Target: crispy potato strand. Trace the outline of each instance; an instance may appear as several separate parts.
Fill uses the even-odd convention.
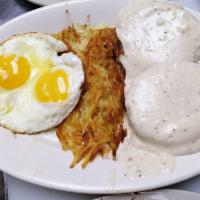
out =
[[[76,25],[66,29],[61,33],[56,36],[68,45],[70,51],[72,51],[77,54],[81,58],[84,65],[85,77],[85,82],[83,86],[83,90],[78,104],[73,111],[56,130],[59,139],[64,150],[72,150],[74,157],[71,167],[82,161],[82,166],[83,168],[98,155],[104,156],[111,151],[115,159],[117,149],[119,145],[123,140],[126,135],[126,132],[123,128],[123,124],[125,108],[124,103],[124,83],[125,75],[124,70],[119,61],[119,57],[122,52],[122,48],[120,42],[117,37],[116,32],[114,28],[103,28],[99,29],[86,26]]]

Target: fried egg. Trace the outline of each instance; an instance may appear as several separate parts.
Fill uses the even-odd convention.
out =
[[[84,73],[81,60],[74,53],[65,53],[67,50],[67,46],[62,42],[50,35],[41,33],[28,33],[30,34],[17,35],[6,41],[0,46],[0,125],[1,125],[15,132],[31,134],[51,129],[61,123],[70,113],[76,105],[79,99],[84,78]]]

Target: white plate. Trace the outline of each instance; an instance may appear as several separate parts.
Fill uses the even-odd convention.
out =
[[[35,4],[42,6],[49,5],[62,2],[66,1],[68,0],[26,0],[28,1]]]
[[[142,178],[131,180],[124,177],[122,168],[118,164],[111,160],[103,160],[99,157],[84,170],[79,167],[72,169],[68,167],[71,161],[72,157],[71,153],[62,151],[59,143],[55,135],[51,134],[45,134],[34,136],[27,136],[19,135],[15,136],[6,129],[0,128],[0,169],[11,175],[26,181],[40,185],[61,190],[86,193],[117,193],[138,191],[156,188],[164,186],[178,182],[194,176],[200,173],[200,153],[177,158],[177,167],[173,173],[152,178]],[[114,25],[116,18],[119,11],[128,0],[77,0],[42,8],[21,16],[11,21],[0,27],[0,42],[15,34],[35,31],[53,33],[61,30],[72,22],[86,23],[88,19],[88,14],[90,14],[90,22],[93,24],[107,24]],[[197,12],[196,16],[200,16]]]

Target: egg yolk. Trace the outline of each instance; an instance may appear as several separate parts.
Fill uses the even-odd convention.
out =
[[[38,101],[45,103],[50,102],[60,102],[66,100],[68,96],[68,87],[69,89],[68,77],[66,73],[62,70],[58,69],[60,70],[52,71],[47,71],[42,74],[37,81],[35,87],[35,93]]]
[[[17,59],[15,55],[6,56],[0,55],[0,87],[5,88],[3,89],[10,90],[15,89],[23,85],[28,80],[30,75],[31,69],[30,65],[28,61],[25,57],[18,57]]]

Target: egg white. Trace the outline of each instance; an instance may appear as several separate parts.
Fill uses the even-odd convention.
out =
[[[62,42],[47,34],[35,33],[16,36],[7,41],[0,46],[0,55],[9,55],[13,54],[26,57],[31,62],[31,53],[29,53],[29,48],[35,49],[38,57],[41,61],[44,59],[49,58],[53,64],[52,71],[62,69],[68,76],[69,85],[68,96],[66,100],[59,102],[42,103],[37,100],[34,92],[34,88],[39,76],[44,70],[42,66],[31,66],[31,74],[29,80],[22,86],[13,90],[7,90],[0,88],[0,124],[5,127],[10,129],[15,132],[31,134],[47,130],[56,126],[62,122],[65,117],[69,115],[76,105],[79,99],[84,78],[84,74],[81,60],[73,53],[65,53],[60,56],[59,57],[58,52],[63,52],[67,51],[67,46]]]

